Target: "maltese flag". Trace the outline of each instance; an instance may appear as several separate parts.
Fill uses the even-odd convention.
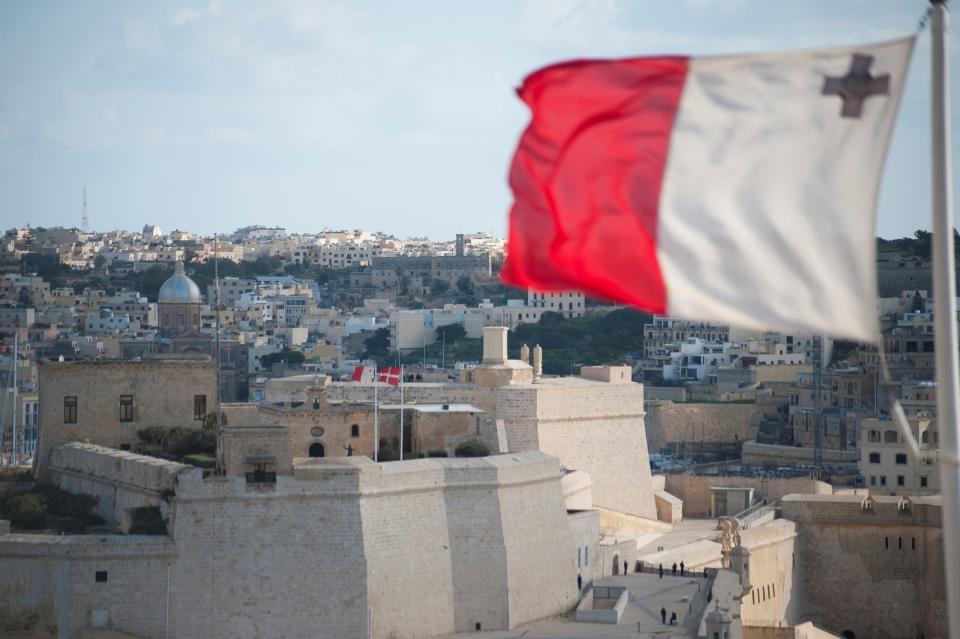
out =
[[[351,379],[352,381],[368,383],[366,382],[373,382],[375,370],[373,366],[356,366],[352,374]]]
[[[910,38],[864,46],[703,58],[669,57],[575,61],[549,66],[528,76],[517,92],[533,113],[516,151],[509,178],[514,197],[503,280],[510,285],[542,291],[576,290],[679,318],[720,321],[745,327],[822,333],[872,342],[880,336],[876,314],[875,209],[880,177],[914,41]]]

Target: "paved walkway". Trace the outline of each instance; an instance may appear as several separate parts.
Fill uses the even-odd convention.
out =
[[[665,576],[661,579],[655,574],[644,573],[604,578],[599,584],[625,586],[630,590],[629,599],[619,625],[576,622],[572,612],[568,615],[539,621],[510,631],[484,632],[481,636],[485,638],[508,639],[588,639],[596,637],[607,639],[667,639],[695,637],[701,611],[692,608],[691,601],[706,583],[704,578],[677,577]],[[672,612],[676,612],[680,625],[672,626],[661,624],[660,608],[666,608],[668,621]],[[452,635],[457,638],[478,638],[477,632]]]

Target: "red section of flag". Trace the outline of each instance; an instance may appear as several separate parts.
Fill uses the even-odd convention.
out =
[[[354,370],[351,377],[352,381],[361,381],[363,378],[364,368],[366,367],[361,366],[357,366]]]
[[[400,369],[396,367],[381,368],[377,379],[380,382],[385,382],[393,386],[398,386],[400,382]]]
[[[510,183],[515,199],[511,213],[506,262],[500,277],[506,284],[538,290],[580,290],[591,296],[622,301],[655,312],[666,312],[666,292],[656,253],[658,204],[674,119],[678,109],[687,68],[687,58],[659,57],[609,61],[576,61],[547,67],[528,76],[517,93],[532,111],[532,121],[521,138],[511,168]]]

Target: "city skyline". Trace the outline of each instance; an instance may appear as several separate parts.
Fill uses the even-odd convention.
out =
[[[479,9],[432,4],[407,13],[389,5],[286,2],[267,6],[212,2],[166,7],[135,7],[120,3],[62,7],[56,12],[26,5],[0,8],[4,74],[0,82],[0,219],[4,226],[80,226],[83,187],[87,187],[90,228],[139,228],[148,223],[202,233],[260,223],[283,226],[292,233],[328,228],[371,228],[398,236],[450,237],[466,228],[504,236],[511,197],[505,179],[515,144],[530,116],[512,92],[526,74],[547,63],[578,57],[617,57],[666,53],[717,54],[886,40],[912,32],[927,3],[893,2],[867,3],[763,3],[747,1],[687,0],[679,3],[559,2],[498,3]],[[877,234],[887,238],[911,235],[916,228],[929,228],[929,41],[925,34],[918,40],[880,194]]]

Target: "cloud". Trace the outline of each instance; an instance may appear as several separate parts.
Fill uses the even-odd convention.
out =
[[[201,11],[190,7],[179,7],[170,11],[168,15],[168,22],[173,25],[179,27],[193,22],[201,18],[205,14]]]

